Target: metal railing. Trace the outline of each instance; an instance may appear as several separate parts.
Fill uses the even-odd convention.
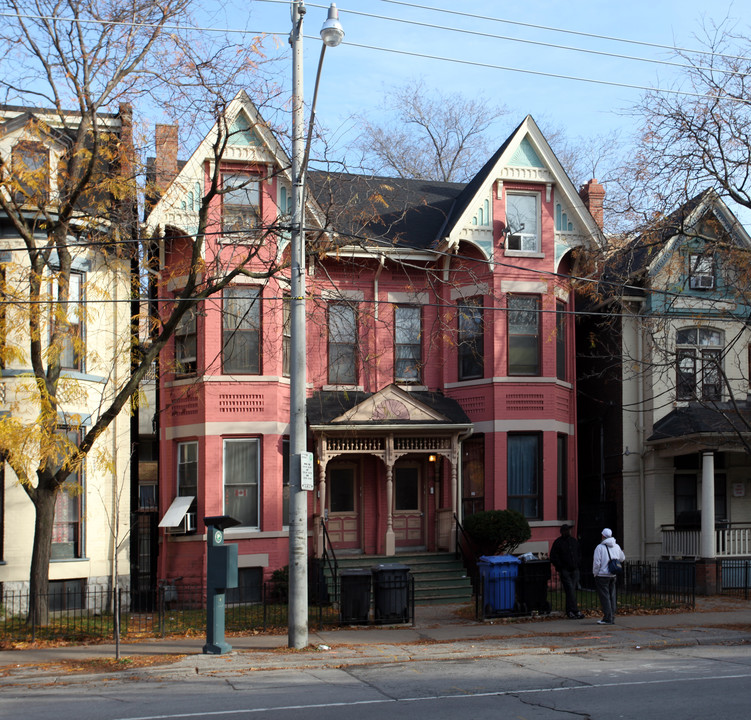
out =
[[[740,596],[747,600],[751,597],[751,559],[738,560],[728,559],[723,559],[717,565],[718,576],[717,581],[717,585],[722,594]]]

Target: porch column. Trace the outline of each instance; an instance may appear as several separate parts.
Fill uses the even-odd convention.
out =
[[[712,451],[702,452],[702,486],[701,527],[701,557],[705,559],[712,559],[716,558],[715,541],[715,506],[714,483],[714,455]]]
[[[390,556],[395,555],[395,536],[393,528],[393,465],[387,462],[386,467],[386,492],[387,514],[387,526],[385,538],[385,555]]]
[[[451,504],[452,508],[451,523],[451,527],[449,541],[449,551],[453,553],[456,549],[457,518],[459,501],[458,496],[458,472],[459,452],[452,452],[451,461]]]

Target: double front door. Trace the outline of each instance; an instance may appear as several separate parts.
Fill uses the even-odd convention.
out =
[[[378,518],[385,528],[386,519],[382,512],[378,513],[375,504],[376,493],[363,493],[359,466],[354,463],[331,463],[328,468],[327,495],[327,520],[326,525],[329,537],[335,549],[348,550],[363,549],[362,535],[365,517]],[[420,547],[426,545],[425,513],[427,500],[422,470],[420,463],[401,463],[393,467],[393,498],[392,519],[397,547]],[[385,490],[379,494],[385,498]]]

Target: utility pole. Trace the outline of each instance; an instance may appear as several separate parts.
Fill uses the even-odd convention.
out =
[[[306,433],[306,306],[304,206],[305,202],[305,174],[320,73],[326,46],[334,47],[340,43],[344,34],[338,19],[338,11],[335,4],[330,5],[328,17],[321,30],[321,37],[324,43],[319,60],[307,145],[304,134],[303,51],[303,21],[306,10],[303,0],[291,0],[292,28],[290,38],[292,49],[292,194],[290,320],[290,459],[289,466],[290,478],[288,647],[298,649],[306,648],[308,641],[308,493],[302,486],[302,461],[307,450]]]

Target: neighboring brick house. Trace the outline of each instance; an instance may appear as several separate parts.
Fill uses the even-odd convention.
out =
[[[316,490],[310,493],[311,554],[323,550],[322,522],[337,552],[392,555],[403,550],[446,551],[454,548],[454,518],[483,509],[516,508],[529,518],[533,535],[527,549],[546,553],[562,521],[577,520],[576,404],[572,274],[574,249],[596,246],[602,233],[531,117],[526,117],[468,185],[320,172],[308,174],[308,406],[309,446],[316,454]],[[238,543],[241,583],[255,582],[285,564],[288,556],[286,458],[289,406],[287,298],[290,286],[284,271],[268,279],[245,278],[218,297],[206,300],[192,321],[181,326],[170,356],[163,359],[160,386],[160,514],[181,494],[196,497],[180,534],[165,534],[160,554],[160,576],[202,581],[204,570],[203,516],[229,514],[242,522],[225,535]],[[224,162],[228,184],[242,176],[245,188],[225,194],[213,210],[215,233],[207,233],[206,272],[219,271],[216,259],[228,264],[241,250],[227,237],[234,226],[254,229],[263,240],[265,261],[288,253],[286,227],[290,191],[289,160],[247,97],[240,95],[229,108],[227,125],[233,129]],[[183,262],[180,238],[195,231],[197,202],[203,192],[213,131],[180,169],[175,154],[156,162],[172,178],[148,218],[151,231],[161,238],[162,276],[172,276],[172,264]],[[588,203],[601,215],[602,189],[594,180],[587,187]]]
[[[36,468],[42,465],[38,448],[41,407],[34,376],[28,297],[31,279],[36,278],[19,224],[31,229],[38,253],[34,258],[42,290],[39,296],[50,299],[40,314],[41,362],[46,381],[55,382],[58,369],[51,366],[53,328],[57,330],[63,247],[71,253],[67,319],[71,326],[60,331],[59,378],[56,388],[57,431],[78,444],[121,384],[130,376],[131,320],[131,258],[128,250],[135,228],[135,195],[112,192],[112,186],[129,187],[132,171],[132,117],[128,105],[116,113],[99,113],[96,120],[101,145],[90,184],[73,206],[64,244],[49,234],[66,204],[64,175],[74,176],[73,148],[82,123],[80,113],[0,105],[0,159],[5,206],[0,212],[0,278],[3,294],[0,316],[0,432],[4,457],[30,457],[36,464],[28,475],[36,482]],[[89,456],[55,496],[50,569],[50,609],[75,608],[85,602],[85,589],[109,589],[116,574],[122,587],[129,586],[128,545],[122,543],[129,530],[130,415],[126,410],[114,419]],[[0,583],[7,604],[12,593],[15,610],[24,609],[28,598],[30,564],[35,534],[35,509],[11,467],[11,461],[0,463]],[[106,593],[88,603],[108,603]]]
[[[710,574],[699,575],[699,586],[706,588],[716,557],[751,557],[751,332],[747,323],[750,312],[748,257],[751,239],[732,212],[714,191],[707,190],[656,223],[655,227],[632,241],[606,266],[602,286],[613,300],[614,313],[590,330],[590,366],[600,365],[590,381],[580,381],[582,492],[592,505],[600,501],[603,521],[620,530],[619,537],[628,558],[653,561],[663,558],[704,559]]]

